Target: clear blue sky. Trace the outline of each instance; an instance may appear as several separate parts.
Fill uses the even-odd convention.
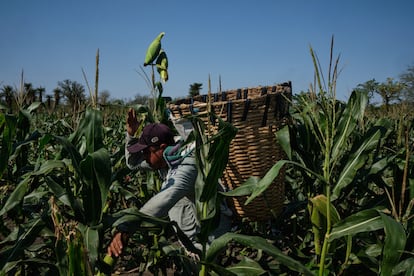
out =
[[[352,89],[359,84],[374,78],[383,83],[388,76],[397,79],[408,67],[414,65],[414,0],[389,1],[381,0],[316,1],[302,0],[280,1],[274,0],[200,1],[86,0],[59,1],[55,0],[1,0],[0,5],[0,86],[7,85],[19,87],[21,74],[24,69],[24,81],[46,88],[46,93],[51,95],[58,82],[67,79],[86,85],[82,72],[85,71],[90,85],[94,85],[96,50],[100,50],[100,74],[99,91],[108,90],[112,98],[131,99],[136,95],[150,95],[145,80],[137,73],[142,65],[148,45],[160,31],[166,32],[161,44],[168,54],[170,79],[164,86],[164,96],[181,97],[187,96],[190,84],[197,82],[203,84],[202,93],[207,93],[209,74],[213,93],[218,90],[220,75],[223,90],[270,85],[291,80],[294,92],[306,91],[313,80],[314,69],[309,49],[310,45],[315,50],[321,62],[325,74],[327,74],[331,36],[335,38],[334,53],[335,57],[340,54],[340,73],[337,88],[338,98],[347,100]]]

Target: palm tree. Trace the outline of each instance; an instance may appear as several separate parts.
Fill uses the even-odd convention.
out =
[[[8,85],[6,85],[2,87],[0,95],[0,98],[4,97],[5,102],[7,106],[9,109],[9,113],[12,113],[12,108],[13,102],[15,95],[15,91],[12,86]]]
[[[56,88],[52,91],[54,92],[55,106],[56,108],[59,105],[62,92],[61,89],[57,88]]]
[[[67,103],[72,107],[72,111],[74,115],[80,108],[85,101],[86,98],[85,94],[85,90],[84,86],[80,84],[75,81],[72,81],[67,79],[61,82],[58,82],[58,85],[63,95],[67,99]]]
[[[110,95],[109,91],[105,90],[103,91],[101,91],[100,94],[100,105],[105,106],[107,103],[110,97]]]
[[[43,99],[43,93],[45,92],[45,88],[44,87],[40,87],[36,89],[36,91],[38,94],[38,101],[42,103]]]
[[[27,105],[28,105],[32,104],[35,100],[35,89],[33,89],[33,87],[32,83],[24,83],[24,92],[26,101],[25,101]]]
[[[61,82],[58,82],[59,89],[61,90],[62,94],[66,99],[68,105],[71,110],[70,112],[72,116],[71,124],[72,122],[72,127],[76,128],[78,123],[80,122],[81,115],[80,113],[81,109],[84,104],[86,99],[84,86],[80,84],[75,81],[72,81],[67,79]]]
[[[52,95],[46,95],[46,106],[48,111],[52,110]]]
[[[200,95],[200,91],[202,88],[202,83],[194,83],[190,85],[189,94],[190,97],[194,97],[195,96]]]

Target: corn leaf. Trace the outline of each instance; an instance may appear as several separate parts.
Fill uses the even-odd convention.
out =
[[[111,163],[109,154],[106,149],[102,148],[97,151],[90,154],[80,163],[81,175],[85,184],[82,188],[82,196],[86,222],[89,225],[95,225],[100,222],[102,215],[102,211],[106,202],[106,200],[111,182]]]
[[[284,127],[277,131],[276,136],[278,140],[279,144],[282,148],[286,154],[288,159],[291,160],[292,158],[292,152],[290,134],[290,130],[288,125],[284,126]]]
[[[282,160],[280,160],[273,166],[257,184],[252,193],[250,197],[246,200],[245,205],[249,204],[254,199],[265,191],[272,184],[274,180],[279,174],[280,170],[288,161]]]
[[[236,265],[229,267],[228,270],[239,276],[257,276],[262,275],[267,272],[260,266],[260,264],[253,260],[247,257],[242,257],[242,260]]]
[[[244,196],[251,195],[261,178],[253,176],[251,177],[249,177],[243,184],[236,188],[236,189],[225,192],[219,192],[222,194],[226,196],[231,196],[229,197],[236,196]]]
[[[47,160],[43,162],[38,170],[33,172],[32,175],[40,176],[42,175],[46,175],[52,172],[57,169],[57,170],[64,169],[66,168],[66,164],[61,160]]]
[[[213,241],[210,246],[206,254],[206,263],[214,263],[215,259],[222,250],[226,248],[227,244],[232,240],[241,244],[258,250],[262,250],[293,271],[296,271],[304,274],[305,275],[314,275],[311,271],[299,262],[286,255],[281,251],[277,248],[271,244],[265,239],[261,237],[255,236],[249,236],[240,234],[232,233],[226,233]]]
[[[210,269],[211,270],[216,273],[211,273],[211,275],[229,276],[238,276],[238,275],[230,271],[230,270],[223,267],[217,264],[213,263],[208,263],[210,264],[206,264]],[[203,261],[202,263],[204,264]]]
[[[345,236],[352,235],[352,236],[358,233],[363,232],[374,231],[383,228],[384,224],[377,210],[373,209],[368,209],[359,212],[348,217],[340,221],[334,225],[330,234],[328,238],[331,243],[334,240]]]
[[[84,244],[86,248],[88,253],[89,259],[92,263],[92,265],[96,262],[98,258],[99,248],[99,228],[101,227],[93,227],[87,226],[83,224],[79,224],[78,227],[82,234]]]
[[[11,210],[21,203],[22,202],[25,195],[29,189],[29,187],[30,177],[25,177],[16,187],[13,191],[8,198],[6,202],[2,207],[0,211],[0,216]]]
[[[68,271],[69,269],[68,275],[87,275],[86,270],[86,265],[87,259],[83,257],[85,255],[83,243],[78,234],[77,233],[74,237],[67,241],[68,247],[67,254],[69,266],[68,267]]]
[[[79,148],[85,147],[88,153],[94,152],[103,147],[103,129],[102,112],[98,110],[94,109],[87,109],[84,117],[81,121],[77,131],[72,134],[69,139],[74,145],[78,145]],[[80,149],[81,154],[84,153]],[[81,138],[84,137],[85,139]]]
[[[385,236],[382,258],[380,269],[380,275],[386,276],[392,274],[393,268],[397,265],[404,250],[407,239],[405,231],[402,225],[397,221],[391,217],[381,212],[379,214],[384,224]]]
[[[74,199],[74,198],[70,190],[69,191],[69,192],[52,178],[53,177],[47,176],[45,179],[47,184],[50,189],[54,194],[57,199],[67,206],[72,207],[73,209],[74,203],[73,205]]]
[[[332,160],[336,160],[340,158],[343,153],[342,151],[346,149],[346,144],[351,134],[357,126],[358,121],[362,119],[364,115],[366,107],[368,103],[368,97],[367,93],[353,91],[345,108],[341,115],[340,114],[338,125],[336,129],[337,131],[336,135],[334,139],[334,143],[331,156]]]
[[[79,176],[80,175],[81,175],[79,164],[82,160],[82,156],[76,148],[69,140],[64,137],[58,136],[54,136],[54,140],[60,144],[62,145],[62,151],[60,155],[57,159],[65,159],[63,158],[67,156],[65,155],[69,155],[73,168]]]
[[[11,155],[12,151],[13,140],[16,134],[17,119],[13,116],[2,113],[0,115],[0,135],[2,136],[0,150],[0,177],[1,179],[4,172],[7,167],[9,160],[9,156]]]
[[[265,175],[257,184],[253,189],[253,190],[251,194],[245,203],[247,205],[257,197],[267,190],[277,176],[278,176],[281,169],[285,164],[291,164],[296,166],[302,169],[310,174],[314,176],[323,182],[324,181],[322,177],[318,174],[310,170],[306,167],[299,163],[291,161],[285,160],[279,160],[278,162],[269,169]],[[247,184],[252,187],[252,182],[249,181]],[[240,188],[239,186],[238,188],[234,190],[236,190]],[[243,182],[242,187],[244,184]]]
[[[31,220],[26,223],[19,226],[18,232],[14,240],[15,240],[13,247],[9,248],[5,251],[1,250],[2,259],[0,261],[0,267],[3,270],[6,265],[7,265],[8,269],[12,269],[16,265],[13,261],[19,260],[23,251],[27,249],[28,246],[32,244],[39,235],[41,230],[46,226],[42,218],[37,218],[32,220]]]
[[[216,210],[220,203],[221,198],[218,193],[218,188],[219,180],[223,173],[228,161],[230,143],[237,133],[237,129],[232,124],[225,122],[219,117],[213,114],[206,114],[215,118],[218,122],[217,132],[208,137],[205,132],[211,132],[211,129],[206,129],[205,123],[197,116],[192,118],[194,129],[189,138],[195,140],[196,144],[195,152],[197,163],[198,174],[196,179],[195,188],[197,214],[201,222],[201,231],[199,236],[201,241],[205,242],[212,230],[217,227],[216,219],[218,218]]]
[[[410,258],[405,259],[399,263],[394,267],[392,271],[392,275],[403,275],[404,272],[406,273],[404,275],[414,275],[414,257],[410,257]]]
[[[375,128],[369,131],[365,137],[362,141],[362,143],[353,153],[349,155],[348,161],[342,171],[332,192],[331,200],[333,201],[339,197],[341,190],[350,184],[353,180],[358,170],[363,166],[364,166],[368,157],[368,153],[374,149],[380,142],[381,137],[382,133],[381,129]]]

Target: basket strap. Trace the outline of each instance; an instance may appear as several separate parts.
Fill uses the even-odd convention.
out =
[[[242,97],[241,92],[242,92],[241,89],[237,89],[236,99],[238,100],[241,99],[241,95]]]
[[[262,126],[265,126],[267,122],[267,119],[268,111],[270,103],[270,99],[271,95],[269,93],[266,97],[265,104],[265,108],[262,120]]]
[[[232,110],[233,105],[232,101],[228,101],[227,104],[227,122],[231,123],[232,121]]]
[[[274,117],[275,118],[280,119],[282,116],[281,108],[283,107],[283,98],[281,94],[282,93],[277,93],[275,99]]]
[[[244,89],[243,94],[244,94],[243,97],[245,99],[249,98],[248,97],[248,89]]]
[[[246,99],[245,102],[244,108],[242,116],[241,121],[245,121],[247,118],[247,116],[250,105],[251,100],[250,99]]]
[[[214,100],[212,101],[217,102],[219,97],[218,93],[215,93],[214,96]]]
[[[221,101],[226,101],[227,97],[227,94],[224,90],[221,95]]]
[[[183,117],[183,114],[181,109],[179,105],[177,105],[177,107],[180,117]]]
[[[261,90],[261,96],[265,95],[266,93],[267,95],[267,87],[262,87]]]

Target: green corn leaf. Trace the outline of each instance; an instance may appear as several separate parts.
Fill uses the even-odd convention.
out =
[[[253,176],[251,177],[250,177],[241,185],[233,190],[225,192],[219,192],[222,194],[226,196],[232,197],[233,196],[244,196],[251,195],[261,178]]]
[[[69,265],[68,268],[69,272],[68,275],[86,275],[85,262],[85,258],[83,258],[84,253],[83,251],[83,247],[81,241],[78,237],[78,235],[76,235],[76,237],[71,239],[66,242],[68,243],[67,256]]]
[[[28,112],[30,113],[34,111],[39,108],[39,107],[43,105],[43,103],[41,102],[33,102],[27,109]]]
[[[99,250],[99,233],[100,227],[92,227],[81,224],[80,225],[79,223],[78,228],[82,234],[83,240],[88,253],[89,259],[91,261],[92,265],[98,260],[99,254],[98,256]]]
[[[219,124],[218,133],[213,136],[208,142],[209,148],[206,161],[210,164],[210,169],[206,176],[205,183],[217,183],[218,179],[222,176],[224,170],[227,164],[228,160],[230,143],[237,133],[237,129],[229,123],[219,120]],[[208,198],[214,195],[217,191],[216,185],[205,185],[203,192],[201,196],[201,200]]]
[[[226,233],[213,241],[210,246],[206,254],[206,258],[205,259],[206,263],[214,263],[215,259],[222,250],[226,248],[227,244],[232,240],[241,244],[258,250],[262,250],[293,271],[296,271],[304,274],[305,275],[314,275],[311,271],[299,262],[290,257],[286,255],[277,248],[271,244],[265,239],[261,237],[255,236],[251,236],[233,233]]]
[[[24,177],[23,179],[16,187],[13,191],[8,198],[6,202],[2,207],[0,211],[0,216],[11,210],[21,203],[23,199],[29,188],[30,177]]]
[[[411,176],[408,180],[409,185],[410,197],[410,198],[414,198],[414,176]]]
[[[206,264],[202,262],[203,264],[207,265],[210,269],[211,273],[207,275],[217,276],[215,275],[226,276],[238,276],[238,275],[232,272],[228,269],[225,268],[220,265],[213,263]]]
[[[384,170],[390,163],[394,157],[390,157],[388,156],[381,159],[376,162],[371,166],[369,174],[374,175],[372,174],[376,174]]]
[[[81,150],[83,143],[87,152],[90,153],[94,152],[103,147],[103,133],[103,129],[102,112],[98,110],[94,109],[87,109],[84,117],[81,121],[77,131],[72,134],[69,139],[73,144],[78,146]],[[79,153],[83,154],[82,149]],[[84,136],[85,140],[82,139]]]
[[[2,138],[0,148],[0,179],[8,165],[9,157],[12,153],[13,144],[16,133],[17,119],[15,116],[8,115],[0,112],[0,134]]]
[[[380,275],[386,276],[391,275],[393,268],[397,265],[404,250],[407,239],[405,231],[402,225],[397,221],[391,217],[381,212],[379,214],[384,224],[385,236],[381,265],[380,266]]]
[[[110,219],[112,224],[115,228],[123,224],[128,224],[126,225],[131,226],[127,229],[132,232],[135,232],[144,227],[150,225],[159,225],[164,226],[172,223],[168,220],[155,217],[149,216],[140,212],[138,208],[132,207],[120,211],[112,215]]]
[[[365,109],[368,103],[368,97],[367,93],[353,91],[345,108],[341,115],[340,114],[338,125],[336,129],[337,131],[336,135],[334,139],[334,144],[331,156],[333,160],[339,159],[343,153],[342,151],[347,149],[346,144],[351,134],[357,126],[358,121],[362,119],[365,113]]]
[[[65,169],[66,168],[66,164],[61,160],[45,160],[47,161],[43,162],[38,170],[33,172],[32,175],[40,176],[42,175],[46,175],[54,171],[55,170]]]
[[[290,134],[290,130],[288,125],[285,126],[276,132],[276,136],[278,140],[279,144],[282,148],[286,154],[288,159],[291,160],[292,160],[292,152]]]
[[[239,276],[257,276],[262,275],[267,272],[255,261],[247,257],[242,257],[242,260],[236,265],[229,267],[228,270]]]
[[[42,218],[38,218],[31,220],[26,223],[19,226],[19,231],[16,237],[15,242],[12,248],[9,248],[6,252],[2,252],[3,257],[0,261],[0,268],[4,269],[4,267],[7,263],[17,261],[15,260],[19,259],[24,250],[26,250],[29,245],[31,245],[40,234],[40,232],[45,226],[44,222],[43,222]],[[6,266],[10,269],[14,267],[14,265],[10,265]]]
[[[42,199],[48,198],[49,194],[49,192],[48,191],[44,191],[39,189],[35,189],[35,190],[25,196],[23,202],[24,205],[33,205],[31,206],[39,205],[39,201],[40,203]]]
[[[74,208],[73,207],[73,195],[69,193],[68,195],[68,190],[63,187],[52,178],[53,177],[47,176],[45,179],[47,184],[50,189],[54,194],[57,199],[67,206]]]
[[[54,136],[55,141],[62,145],[62,152],[64,152],[64,154],[68,154],[72,163],[72,165],[78,175],[81,175],[79,163],[81,162],[82,158],[81,154],[79,152],[73,144],[71,144],[69,140],[64,137],[58,136]],[[57,158],[62,159],[64,157],[60,156]]]
[[[379,144],[381,137],[382,133],[380,129],[374,129],[368,133],[363,140],[362,144],[357,148],[355,152],[349,156],[348,161],[342,171],[332,192],[331,200],[333,201],[339,197],[341,190],[352,182],[357,172],[365,163],[368,157],[367,153],[375,148]]]
[[[359,212],[348,217],[340,221],[334,225],[328,238],[330,242],[334,240],[345,236],[352,235],[352,236],[358,233],[363,232],[374,231],[383,228],[384,224],[377,210],[373,209],[368,209]]]
[[[37,257],[34,258],[22,259],[21,259],[17,261],[9,262],[3,268],[0,272],[0,276],[11,275],[15,275],[18,273],[12,273],[11,269],[15,269],[16,272],[16,268],[21,267],[39,267],[46,268],[48,271],[49,275],[58,275],[58,270],[55,263],[51,262],[53,261],[48,259],[47,260]],[[6,272],[8,272],[11,274],[6,274]]]
[[[213,222],[209,223],[206,221],[213,219],[216,214],[216,208],[219,198],[217,195],[217,188],[218,182],[223,173],[228,161],[230,143],[237,133],[237,129],[232,124],[225,122],[219,117],[215,118],[218,120],[218,131],[211,137],[207,137],[205,123],[198,117],[193,117],[192,121],[194,128],[192,135],[188,138],[196,140],[196,156],[198,173],[195,185],[196,201],[198,215],[201,221],[210,225],[210,227],[206,226],[202,228],[202,236],[206,238],[211,227],[217,227]],[[213,113],[211,116],[215,116]]]
[[[64,181],[63,183],[58,183],[52,176],[52,172],[54,175],[57,171],[62,170],[62,171],[66,170],[67,166],[66,160],[46,160],[37,171],[33,172],[34,175],[41,176],[45,176],[45,181],[49,188],[54,194],[56,198],[64,204],[72,209],[78,217],[83,217],[83,211],[78,202],[74,197],[72,187],[61,186],[68,182]]]
[[[288,161],[284,160],[280,160],[273,166],[257,184],[250,197],[246,200],[245,205],[249,204],[254,199],[261,194],[273,183],[274,179],[278,176],[280,171],[282,168]]]
[[[285,164],[290,164],[294,165],[312,175],[323,182],[325,182],[324,181],[323,177],[318,174],[317,173],[310,170],[306,167],[299,163],[291,161],[285,160],[280,160],[268,170],[265,175],[257,184],[254,188],[250,197],[246,200],[245,204],[247,205],[257,197],[267,190],[274,180],[279,174],[280,171]],[[250,181],[249,185],[253,184]]]
[[[95,225],[100,222],[102,215],[102,211],[105,205],[111,181],[111,163],[109,154],[106,149],[102,148],[97,151],[90,154],[80,163],[81,175],[85,184],[82,188],[82,196],[85,213],[85,218],[88,225]]]
[[[410,276],[414,275],[414,257],[409,258],[405,259],[399,263],[394,267],[392,271],[392,275],[403,275],[403,273],[405,273],[404,275]]]

